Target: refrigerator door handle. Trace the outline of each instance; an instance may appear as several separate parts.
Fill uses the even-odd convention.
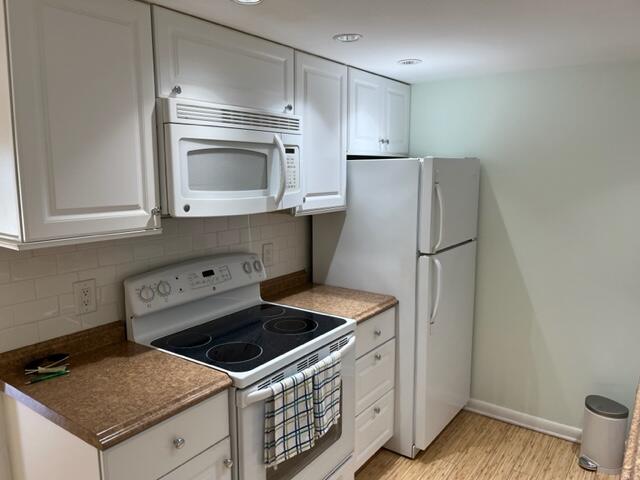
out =
[[[434,187],[439,211],[439,221],[438,238],[433,248],[434,252],[438,250],[441,246],[443,240],[444,228],[444,202],[441,188],[439,183],[435,183]]]
[[[440,260],[436,258],[432,258],[436,268],[436,292],[434,304],[432,312],[429,321],[430,325],[434,325],[437,314],[439,309],[441,297],[442,273],[442,265]]]

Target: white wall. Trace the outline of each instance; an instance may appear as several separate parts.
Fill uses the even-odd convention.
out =
[[[573,426],[581,426],[584,395],[591,393],[605,394],[630,406],[640,373],[640,62],[558,69],[422,84],[412,88],[412,155],[479,156],[482,163],[481,195],[472,393],[474,398]]]
[[[124,319],[122,282],[126,277],[170,263],[198,256],[239,251],[261,252],[263,243],[274,243],[274,265],[266,268],[269,278],[309,268],[310,262],[310,222],[308,218],[294,218],[286,214],[266,214],[262,215],[201,219],[162,219],[163,231],[161,235],[31,251],[17,253],[0,247],[0,352],[5,351],[99,325]],[[76,316],[72,285],[73,281],[96,278],[99,304],[97,312]]]

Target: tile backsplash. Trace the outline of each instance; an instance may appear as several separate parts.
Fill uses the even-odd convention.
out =
[[[269,279],[310,267],[310,222],[307,217],[295,218],[285,214],[263,214],[259,215],[197,219],[162,219],[163,234],[144,237],[51,248],[22,252],[15,252],[0,248],[0,352],[6,351],[125,318],[122,281],[129,276],[171,263],[200,256],[239,251],[251,251],[261,254],[263,243],[273,243],[273,265],[266,268]],[[95,278],[97,299],[97,312],[77,315],[73,291],[73,282]]]

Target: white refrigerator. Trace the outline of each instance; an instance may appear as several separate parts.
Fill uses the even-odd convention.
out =
[[[398,309],[395,417],[394,435],[387,448],[412,458],[421,450],[425,449],[468,401],[470,393],[472,340],[475,288],[475,270],[479,177],[479,160],[472,158],[428,158],[419,159],[382,159],[350,160],[348,164],[347,211],[313,216],[313,282],[394,295],[399,301]]]

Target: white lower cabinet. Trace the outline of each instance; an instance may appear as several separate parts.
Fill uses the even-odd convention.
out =
[[[394,424],[394,390],[391,390],[356,417],[355,429],[356,427],[355,464],[356,469],[359,468],[370,458],[393,436]]]
[[[358,469],[386,443],[394,434],[394,398],[396,355],[395,320],[396,316],[395,307],[358,324],[356,332],[357,344],[356,377],[356,411],[354,468]]]
[[[162,477],[162,480],[231,480],[231,476],[233,464],[231,463],[230,442],[228,437],[217,444],[170,473]]]
[[[231,480],[233,463],[229,433],[228,404],[228,392],[222,392],[156,425],[113,447],[103,451],[99,450],[12,398],[2,394],[2,405],[6,424],[6,435],[13,480],[131,480]]]

